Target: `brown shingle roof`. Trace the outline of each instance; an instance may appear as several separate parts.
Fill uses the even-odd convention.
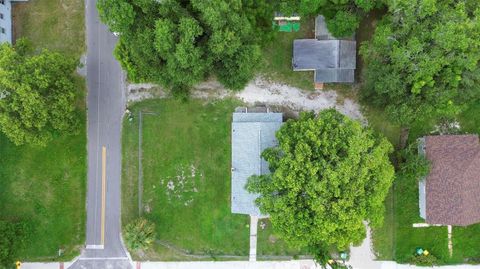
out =
[[[431,168],[426,180],[426,221],[432,224],[436,224],[466,226],[472,224],[480,222],[480,145],[478,135],[444,135],[442,136],[429,136],[425,137],[426,155],[427,159],[431,162]]]

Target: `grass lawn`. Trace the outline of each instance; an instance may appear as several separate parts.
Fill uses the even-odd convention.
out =
[[[237,101],[227,100],[207,104],[198,100],[191,100],[187,103],[168,99],[145,101],[131,106],[135,119],[130,123],[127,119],[124,124],[123,147],[124,153],[123,187],[123,223],[127,224],[138,215],[137,197],[138,163],[138,110],[152,112],[156,115],[144,115],[143,122],[143,202],[144,216],[156,223],[157,239],[190,254],[215,255],[233,255],[248,256],[249,241],[248,216],[230,214],[230,178],[231,146],[230,139],[231,117],[235,107],[241,104]],[[167,260],[191,260],[191,257],[176,255],[166,248],[157,244],[155,253],[150,253],[148,258]]]
[[[386,114],[382,112],[377,109],[365,106],[363,113],[367,119],[370,127],[378,133],[383,134],[395,147],[398,145],[400,138],[400,134],[401,128],[397,125],[390,122],[387,118]]]
[[[401,263],[409,263],[417,246],[428,250],[438,258],[444,261],[449,261],[449,257],[447,245],[447,227],[413,228],[411,224],[425,222],[419,217],[418,208],[418,187],[416,179],[404,178],[397,178],[394,184],[393,191],[393,197],[390,196],[387,200],[387,209],[385,221],[382,228],[374,230],[374,243],[375,249],[378,253],[378,258],[383,260],[394,260]]]
[[[257,235],[257,255],[260,255],[259,260],[263,260],[261,256],[268,256],[263,259],[269,260],[281,258],[284,256],[289,259],[293,256],[296,256],[306,254],[307,252],[306,250],[302,249],[293,248],[289,246],[281,239],[275,233],[271,224],[268,220],[260,220]],[[265,227],[263,230],[260,226],[261,221],[265,223]],[[270,256],[279,256],[277,257],[272,257]]]
[[[395,181],[386,202],[385,222],[383,226],[373,230],[374,247],[379,260],[394,260],[401,263],[406,263],[410,262],[416,247],[427,249],[438,258],[441,264],[469,263],[480,263],[480,224],[464,227],[453,227],[453,257],[449,256],[447,244],[447,227],[415,228],[411,227],[413,223],[424,222],[419,216],[418,203],[418,187],[416,179],[403,178],[399,177]],[[480,132],[480,105],[476,104],[469,107],[459,118],[460,123],[464,131],[475,133]],[[380,113],[366,114],[373,127],[390,138],[399,137],[399,129],[393,127]],[[419,122],[412,126],[409,139],[410,142],[427,133],[433,128],[431,122]]]
[[[11,220],[22,220],[31,224],[34,228],[28,239],[28,243],[25,249],[19,252],[19,256],[23,260],[33,261],[68,260],[79,254],[79,246],[84,242],[85,232],[85,213],[86,141],[84,127],[79,135],[57,137],[44,148],[34,148],[26,146],[18,147],[9,142],[2,134],[0,138],[0,219]],[[58,251],[62,247],[65,251],[64,255],[58,259]]]
[[[28,2],[22,3],[15,3],[13,8],[14,38],[25,37],[32,41],[33,45],[37,50],[46,49],[63,52],[73,56],[78,57],[85,51],[85,45],[84,38],[85,34],[84,11],[84,0],[29,0]]]
[[[77,103],[80,126],[78,134],[58,136],[44,148],[37,148],[25,146],[16,147],[0,134],[0,219],[9,220],[22,220],[31,224],[33,229],[25,249],[18,252],[20,260],[37,261],[70,260],[79,253],[80,246],[84,243],[85,233],[86,154],[86,143],[84,78],[77,77],[76,82],[79,94]],[[78,58],[84,52],[84,2],[80,0],[31,0],[26,3],[14,4],[15,38],[25,37],[31,40],[36,51],[46,48],[64,53]],[[63,256],[58,257],[59,248],[64,250]]]
[[[295,72],[292,70],[293,42],[295,39],[310,38],[314,38],[314,18],[307,18],[301,22],[300,32],[277,32],[273,42],[270,43],[263,51],[263,60],[260,66],[260,73],[273,80],[306,90],[314,90],[314,76],[313,72],[301,71],[303,72]]]

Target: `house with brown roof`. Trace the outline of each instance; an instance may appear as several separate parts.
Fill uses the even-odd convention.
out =
[[[465,226],[480,222],[480,145],[478,135],[442,135],[438,136],[429,136],[419,139],[419,154],[423,154],[430,163],[430,171],[428,175],[419,181],[419,199],[420,215],[428,224]]]

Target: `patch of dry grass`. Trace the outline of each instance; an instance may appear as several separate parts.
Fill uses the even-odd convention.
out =
[[[79,57],[85,50],[85,22],[84,17],[85,9],[83,0],[31,0],[24,3],[14,3],[13,8],[14,38],[17,39],[22,37],[30,39],[37,50],[45,49],[62,52],[72,56]]]

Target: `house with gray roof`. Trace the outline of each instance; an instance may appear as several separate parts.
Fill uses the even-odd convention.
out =
[[[24,2],[29,0],[0,0],[0,43],[9,42],[7,43],[12,43],[13,41],[13,36],[12,31],[13,33],[12,16],[12,4],[15,2]]]
[[[254,175],[268,174],[270,172],[268,164],[260,155],[267,148],[272,147],[277,145],[275,134],[280,128],[283,121],[283,117],[282,113],[277,113],[249,111],[245,109],[241,112],[237,112],[233,113],[232,129],[232,156],[231,179],[231,213],[244,214],[261,218],[268,217],[261,213],[259,209],[255,204],[255,200],[259,195],[250,193],[245,189],[248,178]]]
[[[441,135],[437,136],[429,136],[419,139],[419,154],[424,155],[430,163],[430,172],[426,177],[419,180],[419,205],[420,215],[428,224],[441,225],[466,226],[480,222],[480,148],[479,137],[476,135]]]
[[[300,39],[294,40],[292,65],[294,71],[314,71],[314,81],[317,89],[323,87],[323,83],[353,83],[356,66],[356,41],[352,39],[338,39],[332,36],[326,26],[324,17],[320,15],[316,18],[315,29],[315,39]]]

